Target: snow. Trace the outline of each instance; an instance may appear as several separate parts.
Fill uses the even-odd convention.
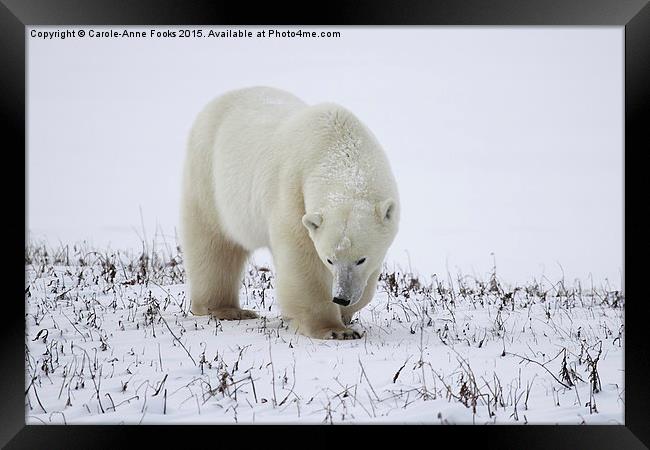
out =
[[[542,280],[517,288],[490,274],[485,282],[461,274],[423,279],[385,267],[376,297],[351,325],[364,336],[354,341],[317,340],[291,333],[280,315],[273,291],[273,271],[250,264],[239,296],[242,306],[261,312],[261,318],[247,321],[221,321],[189,314],[182,257],[161,244],[156,252],[99,251],[83,245],[52,248],[31,244],[26,254],[27,288],[26,420],[28,424],[153,423],[429,423],[484,424],[501,423],[622,424],[624,407],[623,332],[624,296],[603,286],[569,285],[561,281]],[[597,375],[596,390],[589,376],[595,366]]]
[[[336,250],[337,252],[341,252],[351,247],[351,243],[350,239],[346,236],[343,236],[336,246]]]

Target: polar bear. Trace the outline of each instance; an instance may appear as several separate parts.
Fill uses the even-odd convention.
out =
[[[310,106],[288,92],[266,87],[254,87],[229,92],[213,100],[200,112],[191,129],[184,168],[181,213],[181,243],[189,283],[191,310],[194,315],[210,315],[223,320],[251,319],[258,316],[255,312],[239,308],[239,291],[245,262],[252,251],[266,246],[271,252],[276,272],[276,295],[282,314],[299,333],[318,339],[356,339],[361,334],[348,327],[353,315],[373,298],[384,257],[398,230],[400,208],[396,183],[385,154],[374,136],[351,112],[336,104],[326,103]]]

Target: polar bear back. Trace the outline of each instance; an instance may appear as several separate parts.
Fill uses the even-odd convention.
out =
[[[348,111],[334,103],[309,106],[292,94],[274,88],[256,87],[230,92],[210,102],[199,115],[191,131],[185,177],[186,187],[209,220],[215,221],[230,239],[249,250],[269,246],[269,226],[279,218],[295,220],[299,225],[306,208],[318,208],[323,201],[334,198],[364,197],[369,201],[377,201],[388,196],[397,197],[396,187],[385,156],[372,134]]]

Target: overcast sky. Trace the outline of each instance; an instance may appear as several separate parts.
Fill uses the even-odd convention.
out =
[[[150,240],[157,228],[171,241],[178,224],[181,173],[187,135],[195,116],[207,101],[230,89],[262,84],[288,90],[309,103],[334,101],[350,109],[372,130],[387,153],[397,180],[402,206],[400,231],[386,260],[426,275],[462,272],[483,276],[492,268],[494,252],[499,273],[507,282],[524,281],[544,275],[552,279],[577,277],[621,286],[623,239],[623,27],[347,27],[303,28],[310,30],[341,31],[341,38],[228,38],[74,38],[45,40],[28,36],[28,89],[27,220],[31,236],[55,243],[85,240],[119,249],[138,243],[142,216]],[[268,262],[268,253],[258,252],[255,261]],[[148,32],[148,27],[128,29]],[[40,31],[63,28],[39,27]]]

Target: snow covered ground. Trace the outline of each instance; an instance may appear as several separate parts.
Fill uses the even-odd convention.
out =
[[[31,242],[26,250],[26,419],[28,424],[189,423],[385,423],[476,424],[506,423],[621,424],[624,419],[624,294],[594,280],[571,283],[543,278],[515,287],[498,277],[498,269],[481,280],[460,274],[441,274],[419,277],[399,268],[385,266],[376,297],[352,324],[365,335],[358,341],[321,341],[290,333],[275,301],[273,270],[250,264],[241,288],[241,305],[261,312],[261,319],[237,322],[218,321],[190,314],[181,257],[176,246],[159,243],[128,251],[89,248],[87,244],[50,246]]]

